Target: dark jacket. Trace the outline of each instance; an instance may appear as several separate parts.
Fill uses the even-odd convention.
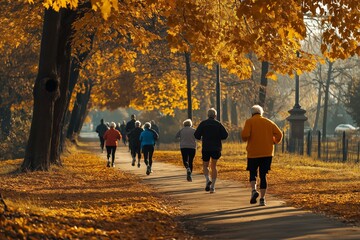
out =
[[[141,145],[140,139],[140,135],[143,131],[144,130],[140,127],[137,127],[131,131],[128,135],[130,147],[139,147],[140,149],[140,143]]]
[[[202,150],[205,151],[221,151],[222,149],[222,144],[221,140],[224,140],[228,137],[228,133],[224,126],[217,120],[212,118],[208,118],[208,119],[201,122],[194,133],[195,138],[199,140],[202,140]]]
[[[103,137],[106,131],[109,129],[106,124],[102,123],[103,124],[99,124],[96,128],[96,132],[97,132],[99,137]]]
[[[135,124],[136,120],[132,119],[128,122],[127,121],[126,128],[126,133],[128,134],[135,128]]]

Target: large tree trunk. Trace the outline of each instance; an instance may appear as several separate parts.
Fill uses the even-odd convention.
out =
[[[59,38],[58,57],[60,77],[60,96],[55,103],[54,119],[52,139],[50,159],[50,163],[61,165],[61,161],[60,156],[62,149],[62,144],[63,134],[64,120],[68,105],[67,106],[67,101],[69,93],[70,66],[71,58],[71,45],[70,38],[72,34],[72,24],[75,19],[76,12],[68,9],[61,9],[61,34]]]
[[[187,87],[187,93],[188,111],[188,118],[191,119],[192,119],[193,115],[192,117],[192,97],[191,80],[191,61],[190,56],[191,58],[190,52],[186,52],[184,53],[185,57],[186,69]]]
[[[323,120],[323,124],[322,128],[323,128],[322,136],[322,140],[325,141],[326,137],[327,127],[327,120],[328,108],[329,94],[330,84],[332,76],[332,70],[333,62],[329,61],[328,62],[329,66],[328,67],[327,77],[325,91],[324,107]]]
[[[57,64],[58,42],[60,23],[60,13],[55,11],[52,9],[46,9],[44,17],[43,32],[42,36],[38,75],[35,84],[33,93],[34,97],[33,115],[29,137],[24,160],[21,167],[21,171],[48,170],[50,165],[50,149],[52,137],[54,110],[54,106],[55,102],[59,96],[59,81],[57,73]]]
[[[267,74],[269,69],[269,63],[265,61],[262,62],[261,73],[260,85],[259,94],[259,105],[265,108],[266,93],[266,89],[267,87],[268,81],[266,77]]]

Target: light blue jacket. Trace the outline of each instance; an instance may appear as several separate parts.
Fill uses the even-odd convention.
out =
[[[158,134],[153,130],[146,128],[145,129],[140,135],[140,137],[139,139],[141,143],[141,148],[146,145],[150,145],[154,146],[156,141],[158,137]]]

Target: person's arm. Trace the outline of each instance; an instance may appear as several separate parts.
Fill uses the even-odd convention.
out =
[[[281,142],[283,135],[281,131],[275,123],[273,125],[273,129],[274,143],[277,144],[280,142]]]
[[[157,140],[159,137],[158,133],[154,130],[153,129],[149,129],[153,134],[155,140]]]
[[[227,139],[228,135],[228,132],[225,127],[221,124],[220,127],[220,132],[222,141],[223,140]]]
[[[175,136],[175,139],[179,139],[180,137],[181,130],[179,130]]]
[[[203,126],[201,122],[197,128],[194,133],[194,137],[198,140],[201,140],[202,132],[202,130]]]

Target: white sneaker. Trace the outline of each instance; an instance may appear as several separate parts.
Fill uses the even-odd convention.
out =
[[[213,187],[210,188],[210,193],[215,193],[215,188]]]

